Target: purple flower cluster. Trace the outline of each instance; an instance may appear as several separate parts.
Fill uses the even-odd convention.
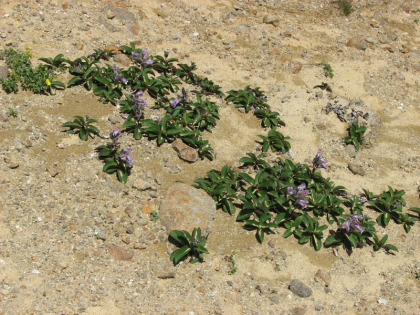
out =
[[[346,219],[342,226],[346,231],[348,234],[351,231],[356,229],[363,233],[365,229],[361,226],[362,222],[358,221],[363,218],[363,215],[359,214],[356,214],[351,217]]]
[[[147,107],[147,99],[141,99],[140,96],[142,96],[144,94],[142,90],[139,90],[139,91],[135,93],[133,108],[134,114],[134,118],[138,121],[139,121],[143,118],[144,114],[144,108]]]
[[[132,152],[132,149],[130,148],[126,148],[128,149],[124,149],[120,152],[119,157],[121,160],[126,161],[129,165],[131,168],[134,164],[133,158],[128,154]]]
[[[135,62],[143,67],[144,67],[148,65],[152,65],[153,64],[153,60],[151,58],[147,53],[147,49],[145,48],[144,48],[141,53],[135,52],[137,51],[132,51],[132,54],[134,57]]]
[[[118,128],[114,130],[109,133],[110,137],[111,141],[112,139],[112,143],[111,145],[115,148],[118,144],[118,139],[119,139],[121,135],[120,130],[120,128]]]
[[[304,199],[304,197],[308,196],[310,193],[308,189],[306,189],[306,185],[305,183],[301,183],[300,185],[295,188],[296,187],[291,186],[287,187],[287,195],[293,196],[295,200],[295,203],[305,209],[309,202],[308,200]]]
[[[113,68],[114,76],[114,83],[119,84],[117,83],[122,83],[126,85],[127,85],[128,81],[125,77],[118,73],[118,69],[115,65]]]
[[[173,99],[169,101],[171,107],[174,108],[180,103],[181,99],[177,97],[178,98]]]
[[[327,160],[323,158],[321,158],[322,152],[323,154],[322,150],[318,150],[316,155],[312,162],[314,170],[318,168],[326,168],[327,166]]]

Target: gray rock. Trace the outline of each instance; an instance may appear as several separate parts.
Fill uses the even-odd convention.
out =
[[[312,295],[312,290],[306,285],[301,281],[297,279],[293,279],[295,280],[292,280],[289,286],[289,289],[296,295],[304,298],[308,297]]]
[[[351,158],[355,158],[357,154],[357,152],[354,146],[353,145],[349,145],[348,147],[347,145],[347,150],[348,154]]]
[[[185,230],[191,233],[194,227],[200,227],[202,231],[203,235],[205,235],[211,231],[211,225],[216,213],[216,206],[214,200],[204,191],[182,183],[174,183],[168,190],[160,205],[159,210],[160,220],[163,226],[165,227],[168,234],[173,230]]]
[[[161,258],[152,264],[154,265],[154,272],[158,279],[165,279],[174,278],[175,276],[175,269],[173,265],[171,264],[169,259],[165,259]]]
[[[365,176],[363,175],[365,175],[365,171],[364,170],[361,166],[351,163],[349,163],[348,166],[349,170],[355,175]]]
[[[17,156],[15,154],[11,154],[11,155],[5,157],[4,160],[7,165],[10,169],[14,169],[19,167],[19,164]]]

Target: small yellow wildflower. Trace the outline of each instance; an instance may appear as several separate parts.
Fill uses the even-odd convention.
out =
[[[51,83],[49,79],[47,78],[45,81],[46,85],[49,86],[51,85]]]

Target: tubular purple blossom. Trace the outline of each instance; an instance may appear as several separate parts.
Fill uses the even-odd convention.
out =
[[[314,171],[317,168],[326,168],[327,166],[327,160],[323,158],[321,158],[322,152],[323,154],[322,150],[319,149],[317,152],[315,157],[312,162]]]
[[[169,101],[171,107],[175,108],[179,103],[181,100],[179,98],[175,98],[175,99]]]
[[[128,149],[124,149],[121,151],[119,156],[121,160],[126,161],[129,165],[131,168],[134,164],[134,161],[132,157],[128,154],[132,152],[132,149],[130,148],[126,148]]]
[[[346,233],[350,233],[351,231],[356,229],[360,231],[360,233],[363,233],[365,229],[361,226],[362,222],[358,221],[364,217],[360,214],[356,214],[351,217],[346,219],[342,226],[346,231]]]

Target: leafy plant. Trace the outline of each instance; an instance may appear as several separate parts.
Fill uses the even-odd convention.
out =
[[[324,72],[325,77],[328,77],[333,78],[334,74],[333,75],[333,70],[330,64],[325,61],[321,61],[323,62],[316,64],[322,66],[323,66]]]
[[[43,66],[46,68],[55,70],[59,70],[61,71],[65,69],[66,67],[65,63],[69,63],[68,59],[63,58],[63,54],[58,54],[56,57],[52,58],[40,58],[38,59],[46,63],[47,64]]]
[[[250,86],[246,86],[245,89],[239,90],[238,91],[232,90],[227,92],[228,96],[226,98],[226,102],[233,102],[236,108],[243,108],[247,114],[252,109],[262,109],[269,108],[269,106],[266,102],[266,97],[263,91],[260,90],[260,88],[251,88]]]
[[[229,261],[231,265],[231,269],[229,270],[228,274],[231,275],[235,274],[237,272],[236,261],[234,258],[235,252],[231,252],[233,253],[228,257],[228,261]]]
[[[339,7],[346,16],[350,15],[353,11],[352,4],[352,0],[338,0],[338,3]]]
[[[263,138],[263,143],[262,141],[263,146],[262,150],[263,152],[267,152],[270,147],[273,152],[278,152],[285,153],[289,151],[291,147],[290,143],[286,140],[290,139],[290,137],[285,137],[281,132],[277,131],[275,127],[274,127],[270,130],[269,131],[267,136],[258,135],[262,140]]]
[[[357,122],[353,122],[347,129],[348,132],[348,136],[344,138],[344,142],[347,144],[352,144],[356,147],[356,151],[358,151],[363,141],[363,136],[368,127],[364,126],[359,126]]]
[[[203,253],[209,254],[208,250],[205,248],[207,240],[207,238],[201,235],[201,228],[194,228],[192,234],[193,235],[189,234],[186,230],[174,230],[170,232],[170,237],[180,248],[176,250],[171,254],[170,259],[175,264],[189,256],[192,256],[190,263],[202,262],[204,260]]]
[[[394,190],[390,185],[388,190],[377,196],[371,197],[368,203],[372,208],[381,213],[377,218],[377,221],[381,226],[386,227],[392,218],[397,224],[403,224],[406,231],[409,232],[411,228],[415,221],[418,221],[418,219],[411,215],[406,214],[402,212],[402,207],[406,205],[406,203],[402,196],[405,194],[405,190]],[[409,211],[416,211],[415,208],[410,208]]]
[[[86,115],[86,119],[81,116],[74,116],[74,119],[75,118],[73,122],[67,122],[62,125],[62,127],[66,127],[70,128],[66,131],[70,134],[79,134],[80,139],[86,142],[89,136],[92,138],[94,137],[91,135],[99,135],[100,133],[99,129],[95,126],[91,124],[98,122],[94,119],[88,118],[90,117]]]
[[[160,219],[160,217],[157,211],[155,210],[153,210],[149,215],[150,220],[152,221],[156,221]]]
[[[15,109],[10,107],[8,110],[7,116],[9,117],[11,116],[16,118],[18,114],[18,111]]]
[[[31,59],[32,55],[29,51],[23,52],[19,50],[15,50],[12,48],[0,51],[0,58],[6,60],[6,63],[10,71],[8,73],[6,78],[0,78],[0,82],[4,91],[8,93],[14,92],[15,94],[18,90],[18,82],[24,90],[30,90],[35,93],[44,93],[55,94],[55,90],[58,88],[63,88],[66,86],[62,82],[55,80],[56,76],[52,69],[45,65],[40,65],[35,68],[32,67]]]
[[[104,161],[103,171],[109,174],[116,173],[119,181],[125,184],[129,175],[134,163],[133,159],[130,155],[133,149],[129,148],[119,150],[120,146],[118,142],[119,137],[121,136],[119,127],[117,129],[110,132],[111,143],[97,147],[96,151],[99,153],[99,158]]]
[[[314,88],[320,88],[321,90],[325,90],[331,93],[332,92],[332,88],[331,87],[328,83],[323,82],[319,85],[314,86]]]

